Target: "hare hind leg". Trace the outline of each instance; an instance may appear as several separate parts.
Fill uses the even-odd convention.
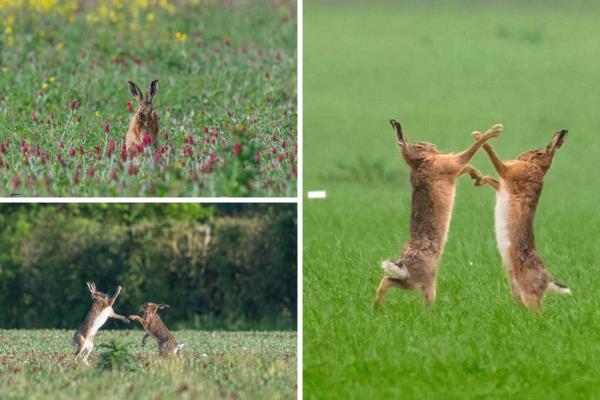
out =
[[[436,293],[436,282],[434,279],[433,281],[426,285],[424,285],[422,289],[424,298],[424,303],[426,307],[430,307],[431,306],[435,303]]]
[[[528,308],[534,311],[539,311],[541,308],[541,300],[543,295],[544,294],[540,295],[536,293],[526,293],[522,290],[520,293],[521,300],[524,305]]]
[[[390,287],[395,287],[400,288],[406,290],[411,290],[413,289],[412,285],[409,285],[406,281],[384,277],[380,282],[377,290],[376,297],[374,304],[375,306],[382,305],[384,302],[387,291]]]
[[[87,339],[85,340],[84,349],[83,362],[87,365],[89,365],[88,358],[91,353],[93,349],[93,341],[89,339]]]

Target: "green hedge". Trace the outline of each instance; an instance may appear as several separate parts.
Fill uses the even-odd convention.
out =
[[[84,282],[94,280],[99,290],[112,292],[119,283],[123,290],[114,308],[120,314],[136,313],[139,305],[149,301],[170,304],[172,308],[164,313],[165,320],[173,327],[195,327],[205,329],[296,329],[297,263],[296,205],[214,205],[207,208],[196,204],[142,204],[90,205],[65,204],[59,205],[1,205],[0,221],[0,328],[76,328],[82,321],[92,302]],[[121,322],[111,321],[109,328],[126,328]]]

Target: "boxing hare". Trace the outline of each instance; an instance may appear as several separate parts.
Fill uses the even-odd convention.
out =
[[[158,124],[159,118],[152,106],[152,99],[156,96],[158,87],[158,79],[151,82],[149,90],[146,94],[146,99],[144,100],[142,92],[138,86],[134,82],[128,81],[130,91],[136,100],[138,105],[138,109],[131,119],[129,129],[126,136],[126,146],[129,153],[136,153],[138,145],[143,146],[149,144],[143,140],[149,140],[155,151],[158,149],[158,142],[159,138],[158,131]]]
[[[486,175],[475,183],[479,186],[489,183],[496,191],[495,225],[497,245],[508,274],[514,298],[532,310],[539,310],[544,293],[548,290],[570,295],[569,288],[552,280],[536,250],[534,241],[533,222],[540,195],[542,191],[544,177],[551,165],[556,152],[563,144],[568,132],[566,129],[555,133],[548,147],[525,152],[512,161],[501,161],[489,144],[485,143],[484,148],[501,179],[499,181]],[[481,136],[480,132],[473,132],[473,136],[479,143]]]
[[[400,259],[395,262],[387,260],[381,263],[384,275],[377,290],[375,304],[382,304],[389,287],[396,287],[408,290],[422,290],[426,306],[432,305],[435,301],[436,289],[436,271],[446,240],[454,201],[456,180],[461,175],[467,173],[474,179],[481,179],[481,174],[467,163],[486,141],[499,135],[503,129],[501,124],[494,125],[471,147],[460,153],[440,153],[433,144],[421,142],[411,144],[406,141],[400,125],[396,120],[390,120],[391,125],[395,129],[402,156],[411,169],[412,207],[409,239],[402,252]]]
[[[165,304],[145,303],[139,308],[143,313],[143,317],[139,317],[138,315],[132,315],[128,318],[132,320],[137,320],[143,327],[146,332],[142,339],[141,347],[145,346],[146,339],[150,336],[157,340],[159,348],[159,354],[162,356],[169,356],[177,353],[183,346],[183,344],[179,344],[171,332],[167,328],[160,317],[157,313],[157,309],[167,309],[171,307]]]
[[[87,282],[87,286],[90,292],[93,303],[84,321],[75,334],[72,341],[72,346],[76,348],[75,357],[82,356],[84,363],[89,364],[87,359],[92,351],[94,338],[97,332],[106,322],[108,318],[116,318],[128,323],[130,322],[126,317],[116,314],[112,308],[121,290],[121,286],[118,286],[112,297],[96,290],[96,285],[92,282]]]

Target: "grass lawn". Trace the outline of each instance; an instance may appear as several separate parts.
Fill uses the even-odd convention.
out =
[[[144,348],[139,347],[143,334],[142,330],[114,331],[100,331],[94,341],[95,348],[90,359],[90,367],[74,361],[70,344],[74,331],[52,330],[0,330],[0,399],[66,399],[70,398],[85,399],[115,399],[162,398],[211,399],[218,398],[241,399],[250,398],[283,399],[295,398],[296,388],[297,355],[296,350],[297,334],[289,332],[225,332],[175,331],[176,338],[185,345],[180,355],[167,359],[158,357],[156,342],[150,339]],[[100,370],[98,366],[99,354],[106,350],[98,346],[108,343],[112,338],[128,346],[135,355],[135,369]]]
[[[305,1],[304,6],[304,182],[306,190],[327,190],[327,199],[304,201],[304,243],[303,386],[305,398],[592,398],[600,387],[600,314],[598,238],[600,234],[600,176],[597,172],[600,84],[599,8],[584,2],[523,7],[516,2],[501,6],[462,1],[435,9],[413,5]],[[380,260],[397,256],[408,235],[411,193],[408,168],[402,159],[388,121],[391,117],[402,121],[407,140],[434,142],[441,151],[460,151],[471,144],[470,132],[502,121],[506,130],[491,143],[503,159],[513,159],[524,151],[548,145],[553,132],[564,127],[571,131],[548,173],[535,222],[537,248],[554,279],[570,286],[574,296],[547,295],[540,315],[531,313],[513,301],[496,246],[493,226],[495,195],[491,187],[475,188],[467,176],[459,181],[449,237],[438,273],[438,299],[433,309],[423,310],[421,294],[390,289],[384,309],[377,313],[371,306],[381,275]],[[471,162],[485,174],[496,175],[486,155],[481,151]]]
[[[296,191],[297,160],[296,55],[296,6],[294,2],[242,1],[104,1],[92,2],[31,0],[22,8],[14,6],[17,2],[0,2],[0,196],[294,196]],[[159,117],[159,150],[141,144],[132,156],[124,148],[124,138],[137,105],[128,88],[127,81],[135,81],[145,93],[153,79],[159,80],[157,94],[152,105]]]

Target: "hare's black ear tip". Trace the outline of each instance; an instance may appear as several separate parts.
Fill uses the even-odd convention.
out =
[[[566,129],[562,129],[560,132],[560,134],[564,136],[568,134],[568,130]]]

